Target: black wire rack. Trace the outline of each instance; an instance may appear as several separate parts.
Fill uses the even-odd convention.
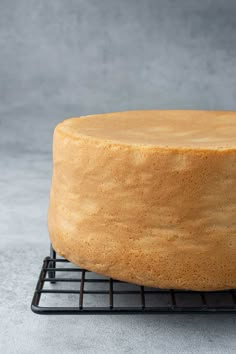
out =
[[[158,314],[208,313],[215,314],[232,313],[236,313],[236,289],[224,291],[202,292],[168,289],[150,288],[119,281],[111,278],[105,277],[81,268],[75,266],[65,259],[57,256],[51,245],[50,251],[50,255],[44,259],[42,267],[32,301],[31,308],[34,313],[41,314],[120,314]]]

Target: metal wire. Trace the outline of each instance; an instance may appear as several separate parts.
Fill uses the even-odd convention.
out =
[[[103,277],[78,267],[71,268],[70,266],[63,267],[59,265],[71,264],[65,259],[57,258],[56,253],[51,246],[50,252],[50,256],[44,259],[43,264],[32,300],[31,307],[32,311],[38,314],[124,314],[130,314],[185,313],[236,313],[236,289],[224,291],[212,292],[201,292],[169,289],[147,288],[143,286],[133,285],[134,290],[130,290],[130,284],[110,278]],[[57,302],[58,297],[55,294],[59,295],[78,296],[78,301],[76,306],[68,306],[68,297],[64,302],[63,306],[59,306]],[[53,301],[53,305],[45,306],[41,304],[41,299],[42,295],[51,300],[50,296],[54,295]],[[97,295],[102,295],[104,300],[108,304],[105,306],[97,306]],[[212,295],[221,295],[220,305],[212,301]],[[127,303],[121,305],[117,304],[117,299],[125,297]],[[55,288],[55,286],[69,284],[69,289]],[[160,300],[162,296],[166,296],[169,300],[163,304]],[[71,285],[75,283],[79,283],[79,289],[73,289]],[[89,296],[91,304],[85,305],[86,296]],[[56,276],[58,272],[63,272],[63,277]],[[122,290],[116,288],[118,284],[122,284]],[[96,278],[86,277],[86,273],[94,276]],[[133,305],[136,298],[138,299],[138,305]],[[149,303],[149,296],[155,303]],[[103,288],[101,289],[96,289],[96,284]],[[187,304],[182,305],[185,300],[187,295]],[[85,289],[87,285],[90,285],[89,289]],[[77,276],[71,277],[71,273]]]

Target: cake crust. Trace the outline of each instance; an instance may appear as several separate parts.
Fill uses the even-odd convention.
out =
[[[236,288],[236,113],[224,111],[132,111],[67,119],[55,128],[53,142],[53,170],[48,217],[49,234],[54,248],[58,253],[74,263],[89,270],[121,280],[154,287],[199,290],[216,290]]]

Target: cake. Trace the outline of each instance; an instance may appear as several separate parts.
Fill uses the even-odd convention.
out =
[[[48,225],[51,242],[57,253],[75,264],[87,269],[119,280],[152,287],[198,290],[218,290],[236,288],[236,112],[225,111],[157,110],[110,113],[71,118],[65,120],[56,126],[53,139],[53,169],[48,216]]]

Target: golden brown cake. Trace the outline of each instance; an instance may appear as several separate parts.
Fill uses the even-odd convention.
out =
[[[89,270],[121,280],[153,287],[200,290],[215,290],[236,288],[236,112],[224,111],[152,110],[154,111],[133,111],[104,114],[68,119],[57,125],[54,132],[53,149],[53,171],[48,218],[49,231],[52,244],[57,252],[72,262]]]

